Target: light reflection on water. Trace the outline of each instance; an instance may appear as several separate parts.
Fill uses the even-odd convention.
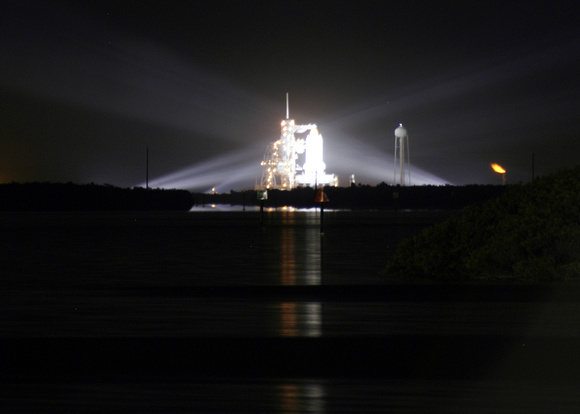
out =
[[[280,336],[285,337],[294,337],[298,336],[317,337],[322,335],[322,315],[321,310],[322,306],[320,302],[309,302],[305,303],[299,302],[283,302],[279,304],[281,317],[280,330]]]
[[[256,212],[232,212],[156,214],[150,213],[85,213],[7,214],[0,217],[0,227],[5,233],[7,242],[1,245],[3,254],[11,259],[1,270],[19,284],[29,282],[36,286],[40,283],[101,287],[108,289],[116,284],[155,285],[281,285],[354,284],[385,283],[379,273],[397,240],[424,227],[434,220],[416,221],[400,226],[406,218],[402,213],[395,217],[392,212],[356,212],[330,211],[325,213],[325,235],[320,236],[319,211],[280,211],[266,214],[263,227]]]
[[[324,399],[325,395],[323,386],[321,382],[310,381],[310,382],[301,383],[297,382],[280,384],[278,388],[280,395],[280,412],[283,414],[310,413],[319,414],[326,413]]]
[[[3,383],[3,408],[12,413],[48,412],[53,413],[71,412],[164,413],[218,412],[223,413],[277,413],[281,414],[308,413],[318,414],[329,413],[452,413],[456,414],[473,413],[577,413],[579,398],[578,383],[498,380],[382,380],[376,381],[369,379],[289,379],[242,381],[231,379],[204,378],[203,380],[184,383],[124,383],[120,382],[31,384]]]
[[[306,219],[302,227],[296,228],[296,216],[291,212],[285,212],[281,216],[280,243],[280,262],[279,260],[281,284],[286,286],[291,285],[317,285],[321,284],[322,278],[322,243],[319,229],[311,225],[317,222],[312,213],[306,213]]]
[[[515,335],[550,336],[566,340],[578,337],[580,302],[542,303],[413,301],[297,300],[290,298],[205,297],[178,293],[162,294],[155,290],[168,286],[174,289],[204,287],[236,288],[251,285],[283,286],[382,283],[378,273],[395,241],[430,222],[387,212],[327,212],[325,235],[320,235],[318,211],[271,211],[261,228],[255,211],[181,215],[127,214],[6,214],[0,218],[0,227],[5,233],[0,281],[3,293],[0,309],[0,338],[152,337],[157,339],[226,337],[234,347],[237,339],[257,338],[258,347],[266,337],[286,342],[298,339],[323,341],[329,337],[348,338],[377,335],[415,335],[478,336]],[[506,411],[552,412],[578,408],[578,382],[524,381],[503,382],[499,379],[482,378],[471,382],[460,379],[386,380],[308,377],[303,379],[275,377],[269,379],[187,377],[187,382],[132,383],[135,377],[111,383],[65,381],[61,383],[14,383],[4,377],[4,399],[15,412],[33,412],[43,404],[49,412],[62,412],[73,406],[82,412],[99,406],[106,413],[126,406],[128,412],[179,412],[274,412],[278,413],[373,412],[498,412],[500,406]],[[531,342],[511,350],[516,361],[535,344]],[[497,361],[509,360],[512,355],[507,354]],[[546,358],[540,353],[536,363]]]

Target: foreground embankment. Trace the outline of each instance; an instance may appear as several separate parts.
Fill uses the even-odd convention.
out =
[[[389,259],[386,272],[410,279],[422,278],[439,281],[457,281],[495,279],[499,277],[517,282],[579,281],[580,274],[580,166],[570,170],[565,170],[543,177],[525,185],[512,186],[501,196],[481,204],[464,209],[463,213],[424,231],[417,236],[404,241],[399,245],[396,254]]]

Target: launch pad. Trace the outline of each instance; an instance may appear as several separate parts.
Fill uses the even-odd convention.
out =
[[[300,186],[308,186],[313,187],[329,185],[338,187],[338,180],[336,176],[325,172],[326,165],[323,161],[323,139],[315,124],[297,125],[294,120],[289,118],[288,93],[286,99],[286,119],[281,121],[281,135],[277,141],[268,144],[261,164],[262,168],[262,175],[260,184],[255,187],[262,190],[273,189],[290,190]]]

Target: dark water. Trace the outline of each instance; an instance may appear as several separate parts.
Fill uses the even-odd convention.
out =
[[[379,272],[399,241],[450,214],[441,212],[325,212],[322,237],[318,211],[278,211],[266,213],[261,226],[259,212],[201,212],[164,214],[74,213],[4,213],[0,216],[1,254],[0,352],[2,412],[275,412],[279,413],[452,412],[579,412],[580,306],[577,287],[425,286],[388,285]]]

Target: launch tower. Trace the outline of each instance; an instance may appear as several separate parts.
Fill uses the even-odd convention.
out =
[[[288,93],[286,99],[286,119],[281,121],[281,137],[268,145],[261,164],[263,169],[259,189],[277,189],[290,190],[299,186],[308,186],[329,185],[338,186],[338,181],[334,174],[326,174],[325,170],[326,166],[323,160],[323,139],[315,124],[297,125],[294,120],[289,118]],[[302,136],[307,133],[306,138]],[[303,158],[304,163],[300,164]]]

